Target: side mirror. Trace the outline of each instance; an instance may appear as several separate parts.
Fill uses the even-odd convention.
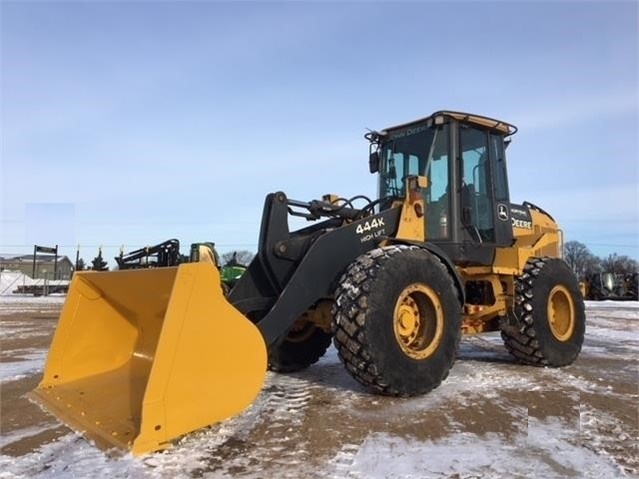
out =
[[[369,154],[369,169],[370,173],[377,173],[379,170],[379,166],[380,160],[379,155],[377,151],[375,151]]]

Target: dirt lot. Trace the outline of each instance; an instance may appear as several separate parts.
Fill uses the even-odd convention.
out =
[[[498,333],[464,338],[459,358],[446,382],[428,396],[412,399],[383,398],[369,394],[348,376],[332,349],[316,366],[294,375],[269,375],[262,394],[249,410],[237,418],[184,437],[171,450],[137,459],[128,456],[111,459],[24,398],[24,394],[37,385],[63,298],[0,298],[1,342],[0,369],[1,404],[0,479],[19,477],[232,477],[271,478],[288,477],[383,478],[576,477],[639,477],[638,422],[639,394],[639,303],[587,303],[587,335],[582,354],[575,364],[562,370],[527,367],[518,364],[506,353]]]

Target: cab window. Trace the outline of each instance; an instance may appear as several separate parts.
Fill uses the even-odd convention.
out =
[[[492,167],[494,172],[494,188],[495,200],[505,202],[509,201],[509,195],[506,165],[504,150],[504,139],[502,135],[491,133],[490,138],[490,143]]]
[[[488,148],[488,133],[484,130],[461,124],[460,133],[461,168],[460,175],[460,197],[462,222],[466,231],[470,238],[478,242],[493,241],[495,237],[494,230],[492,187],[490,180],[490,172]]]
[[[450,224],[449,165],[448,147],[449,141],[449,128],[447,124],[437,129],[428,156],[426,170],[426,175],[428,179],[428,186],[425,191],[426,221],[426,237],[430,240],[445,239],[449,237]]]

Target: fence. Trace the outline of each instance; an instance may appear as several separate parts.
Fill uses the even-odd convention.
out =
[[[45,296],[51,294],[67,294],[70,281],[66,280],[53,280],[53,272],[48,272],[44,274],[44,278],[33,279],[29,276],[19,271],[9,271],[5,270],[0,272],[0,295],[21,294],[31,294],[35,296]]]

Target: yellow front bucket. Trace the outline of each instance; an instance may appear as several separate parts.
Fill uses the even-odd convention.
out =
[[[266,373],[267,356],[265,343],[258,329],[224,299],[217,269],[208,263],[189,263],[178,267],[110,272],[81,272],[74,275],[50,349],[42,381],[29,396],[71,427],[82,432],[102,448],[119,447],[136,455],[166,448],[172,439],[237,414],[251,404],[261,389]]]

